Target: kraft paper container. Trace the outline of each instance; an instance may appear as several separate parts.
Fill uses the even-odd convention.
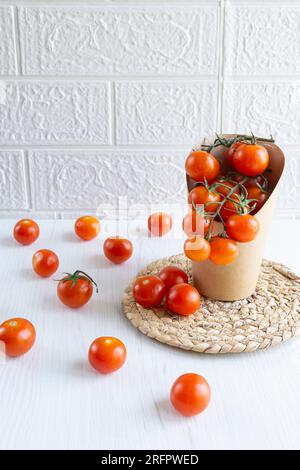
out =
[[[257,141],[267,149],[270,157],[270,161],[269,168],[273,171],[268,175],[269,183],[269,187],[272,192],[269,198],[259,212],[255,215],[260,224],[260,229],[258,235],[252,242],[246,243],[239,243],[240,252],[238,258],[231,264],[224,266],[219,266],[214,264],[209,260],[202,262],[192,262],[193,284],[202,295],[218,300],[228,301],[239,300],[250,296],[255,290],[262,260],[263,253],[266,243],[275,204],[278,196],[279,186],[283,172],[285,161],[284,155],[282,151],[276,144]],[[225,153],[226,149],[222,146],[212,149],[212,152],[219,161],[223,170],[226,170]],[[198,184],[187,175],[187,183],[189,191]],[[216,227],[216,233],[220,233],[221,223],[218,223]],[[204,139],[203,143],[212,143],[214,139]],[[194,146],[193,150],[200,150],[201,144]],[[224,135],[224,137],[234,137],[234,135]]]

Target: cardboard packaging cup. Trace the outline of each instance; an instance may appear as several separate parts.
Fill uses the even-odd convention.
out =
[[[239,256],[235,261],[228,265],[222,266],[216,265],[209,260],[202,262],[192,262],[192,268],[193,284],[202,295],[218,300],[227,301],[232,301],[246,298],[254,293],[259,275],[263,253],[272,219],[274,207],[278,196],[279,186],[283,173],[285,161],[284,155],[281,149],[273,143],[262,142],[258,140],[257,142],[266,148],[270,157],[270,162],[269,167],[272,172],[268,175],[270,196],[264,205],[255,216],[258,220],[260,224],[260,229],[258,234],[252,242],[246,243],[238,243],[239,247]],[[212,150],[212,154],[219,160],[222,169],[226,172],[225,147],[219,146]],[[201,150],[201,143],[210,144],[214,142],[215,136],[211,139],[205,139],[199,144],[194,147],[192,151]],[[188,192],[198,184],[192,179],[187,175],[187,180]],[[215,234],[222,232],[222,223],[216,223]],[[227,134],[222,137],[230,138],[236,136]]]

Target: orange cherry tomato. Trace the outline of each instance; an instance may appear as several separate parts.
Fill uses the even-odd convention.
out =
[[[136,302],[141,305],[145,308],[154,307],[160,305],[165,295],[166,291],[166,287],[163,281],[157,276],[142,276],[137,278],[134,283],[132,293],[133,291],[133,296]]]
[[[263,191],[258,187],[253,187],[255,186],[247,188],[248,192],[248,199],[255,199],[249,203],[249,207],[253,210],[251,210],[251,214],[256,214],[262,207],[268,199],[270,194],[264,191]]]
[[[201,299],[199,293],[196,288],[189,284],[181,283],[183,284],[177,284],[169,289],[166,295],[166,305],[167,309],[173,313],[184,316],[187,316],[195,313],[199,308],[201,304]]]
[[[237,258],[239,253],[239,249],[237,243],[233,240],[228,238],[218,237],[213,237],[210,241],[211,248],[211,252],[209,258],[214,264],[221,265],[226,265],[231,263]]]
[[[19,221],[18,221],[14,228],[14,237],[17,242],[23,245],[29,245],[36,241],[39,236],[40,231],[39,228],[38,224],[34,221],[30,219],[23,219]]]
[[[57,256],[53,251],[46,249],[41,249],[36,252],[33,256],[32,261],[32,265],[34,270],[39,276],[44,277],[49,277],[54,274],[57,270],[59,266],[59,260]]]
[[[205,260],[209,257],[211,249],[210,247],[210,243],[202,237],[196,236],[193,237],[188,239],[187,239],[184,244],[184,252],[186,256],[190,259],[194,261],[200,262]]]
[[[235,188],[233,192],[230,194],[239,194],[240,192],[239,188],[237,184],[230,181],[223,180],[220,178],[214,182],[214,186],[215,184],[217,185],[215,191],[219,194],[223,196],[227,196],[232,190],[234,188]]]
[[[78,236],[80,238],[87,241],[94,239],[99,234],[100,230],[100,222],[98,218],[91,216],[82,216],[76,220],[74,228],[75,232]]]
[[[170,265],[172,266],[167,266],[164,268],[162,270],[158,275],[165,285],[167,290],[168,289],[170,288],[174,285],[184,283],[188,283],[188,277],[186,273],[181,269],[176,266]]]
[[[205,151],[195,151],[190,154],[187,158],[185,164],[185,168],[186,172],[190,177],[196,181],[203,182],[205,179],[209,182],[213,181],[220,173],[220,165],[218,161],[212,154]]]
[[[253,216],[249,214],[245,214],[241,215],[236,214],[229,217],[226,223],[226,231],[228,236],[234,240],[241,242],[249,242],[253,240],[256,236],[259,230],[259,223],[257,219]]]
[[[34,344],[36,336],[35,328],[29,320],[22,318],[13,318],[8,320],[7,320],[0,325],[0,341],[4,342],[5,346],[5,352],[8,356],[15,357],[19,356],[27,352],[31,349]]]
[[[179,377],[172,386],[170,397],[171,402],[175,409],[184,416],[194,416],[204,411],[209,404],[211,397],[211,392],[209,384],[204,377],[194,373],[188,373]]]
[[[238,147],[242,145],[244,143],[242,142],[236,141],[238,142],[234,142],[226,151],[226,160],[227,164],[229,167],[233,167],[233,156]]]
[[[239,203],[238,205],[238,195],[236,194],[232,194],[231,199],[233,199],[233,201],[231,200],[227,200],[224,204],[220,211],[221,215],[221,216],[225,222],[230,216],[236,214],[240,214],[240,210],[241,210]],[[245,206],[246,211],[249,211],[249,206]],[[235,204],[234,200],[236,200],[237,201]]]
[[[210,225],[211,220],[207,217],[204,217],[200,214],[193,210],[184,216],[182,223],[182,227],[184,232],[189,238],[197,235],[202,236],[206,235]],[[212,224],[213,226],[213,221]]]
[[[67,273],[65,277],[59,281],[57,288],[57,294],[62,303],[69,307],[73,308],[77,308],[81,307],[87,303],[92,296],[93,292],[93,283],[96,288],[96,292],[98,292],[97,284],[88,275],[83,272],[78,270],[71,274]]]
[[[124,365],[126,358],[126,348],[122,341],[116,338],[112,337],[99,337],[93,341],[89,349],[88,358],[90,363],[94,369],[103,374],[111,373],[119,369]]]
[[[190,191],[188,198],[188,203],[191,204],[193,209],[198,205],[205,205],[205,212],[210,212],[215,213],[218,208],[218,203],[221,199],[220,195],[215,191],[211,191],[207,189],[203,186],[198,186]]]
[[[240,173],[247,176],[256,176],[264,172],[267,168],[269,164],[269,156],[268,152],[264,146],[256,144],[243,144],[236,150],[233,156],[233,164],[236,170]]]
[[[158,212],[153,214],[149,216],[148,221],[148,229],[151,236],[160,237],[164,235],[169,232],[172,228],[172,217],[168,214],[162,212]]]
[[[103,250],[105,255],[109,260],[115,264],[120,264],[128,260],[132,256],[133,250],[133,246],[131,242],[127,239],[117,236],[114,237],[110,237],[106,239],[103,246]]]

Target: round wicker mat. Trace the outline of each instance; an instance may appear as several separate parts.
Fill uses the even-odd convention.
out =
[[[163,305],[157,308],[146,309],[135,303],[132,294],[132,283],[125,289],[123,300],[123,310],[125,314],[135,327],[148,336],[169,345],[187,350],[210,354],[252,352],[258,349],[265,349],[289,339],[300,334],[300,278],[290,271],[286,266],[269,261],[263,260],[261,272],[255,293],[246,299],[232,302],[217,301],[202,297],[202,304],[200,309],[193,315],[185,317],[169,314]],[[188,273],[191,281],[191,266],[189,261],[184,255],[181,254],[155,261],[137,275],[156,274],[164,267],[168,265],[175,265],[182,268]]]

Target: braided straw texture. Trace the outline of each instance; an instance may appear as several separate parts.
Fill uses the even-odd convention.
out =
[[[146,309],[135,303],[132,294],[132,283],[125,290],[123,300],[123,310],[126,316],[136,328],[146,335],[168,345],[188,350],[210,354],[252,352],[258,349],[265,349],[289,339],[300,334],[300,279],[285,266],[263,259],[260,276],[255,293],[246,299],[232,302],[217,301],[202,297],[202,304],[200,309],[193,315],[186,317],[169,314],[164,305],[157,308]],[[185,270],[188,274],[191,282],[191,266],[189,260],[182,254],[154,261],[137,275],[158,274],[163,267],[170,265],[175,265]]]

